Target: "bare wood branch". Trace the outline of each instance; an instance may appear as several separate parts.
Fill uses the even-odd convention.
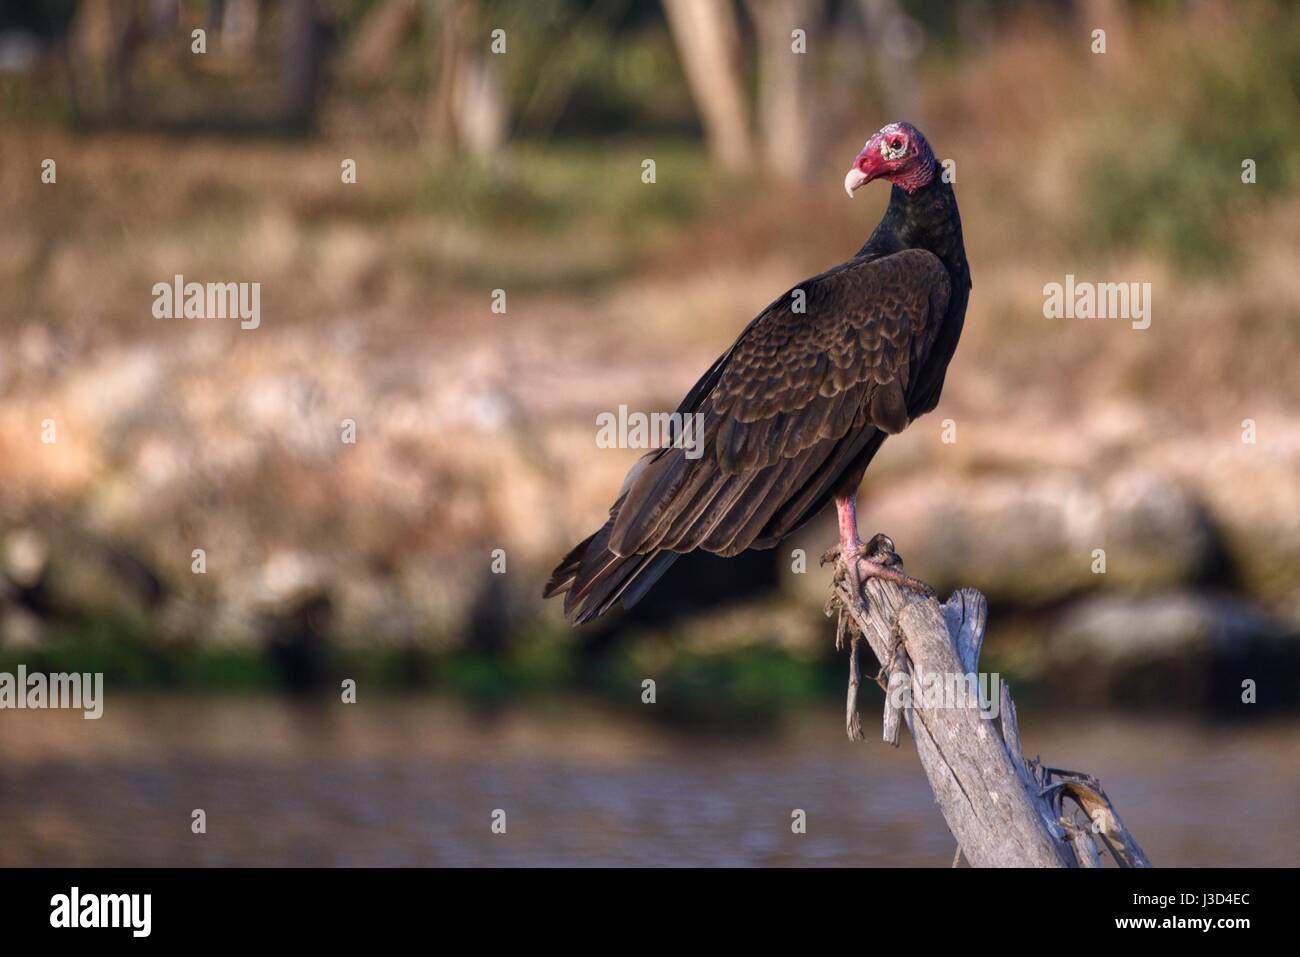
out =
[[[1101,864],[1099,853],[1086,828],[1071,824],[1067,829],[1079,866],[1085,868],[1099,868]]]
[[[1047,768],[1024,757],[1015,707],[1007,687],[993,676],[980,675],[978,666],[987,620],[987,602],[978,591],[963,588],[942,604],[890,580],[867,578],[861,595],[852,595],[842,559],[838,559],[828,612],[843,615],[836,637],[847,627],[850,648],[849,737],[861,738],[856,703],[861,676],[857,645],[865,641],[884,665],[879,681],[887,690],[883,727],[884,741],[896,744],[901,720],[907,722],[935,798],[959,846],[958,853],[974,866],[1096,867],[1101,864],[1095,840],[1101,843],[1121,866],[1151,866],[1097,781],[1087,775]],[[888,537],[878,535],[868,545],[865,559],[902,571],[902,565]],[[1082,825],[1065,816],[1063,802],[1068,796],[1090,822]],[[871,573],[865,562],[860,570],[864,577]]]
[[[1151,867],[1150,862],[1123,823],[1110,800],[1097,780],[1089,775],[1049,768],[1044,770],[1048,779],[1053,777],[1060,778],[1057,794],[1061,797],[1068,797],[1076,803],[1090,822],[1090,829],[1106,847],[1119,864],[1126,867]]]

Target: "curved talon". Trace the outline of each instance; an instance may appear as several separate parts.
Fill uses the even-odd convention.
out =
[[[929,585],[890,566],[871,559],[862,558],[858,559],[858,576],[862,579],[874,577],[894,582],[908,589],[928,597],[937,597],[937,593]],[[863,566],[867,567],[865,572],[863,572]]]
[[[893,540],[888,536],[882,533],[876,533],[868,542],[863,549],[864,553],[881,565],[893,565],[901,563],[901,559],[897,554]]]
[[[821,555],[820,564],[822,566],[838,561],[841,554],[841,548],[837,543]]]
[[[856,558],[850,558],[842,544],[832,547],[822,557],[822,565],[834,562],[837,566],[834,580],[839,582],[841,575],[848,580],[850,594],[854,599],[855,607],[864,608],[862,594],[863,586],[868,578],[877,578],[893,582],[926,597],[937,597],[935,590],[926,583],[903,572],[897,567],[902,561],[893,549],[893,542],[886,535],[878,534],[867,545],[856,548]]]

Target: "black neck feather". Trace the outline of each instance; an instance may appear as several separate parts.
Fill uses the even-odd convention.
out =
[[[857,256],[876,258],[906,249],[922,248],[934,253],[947,267],[955,287],[962,285],[969,286],[969,269],[966,258],[959,212],[954,191],[940,176],[935,176],[928,184],[910,193],[897,186],[892,187],[890,203],[881,221]]]

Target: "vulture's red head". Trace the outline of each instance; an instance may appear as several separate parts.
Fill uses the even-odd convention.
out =
[[[851,199],[855,190],[875,179],[885,179],[910,193],[930,182],[935,175],[936,163],[933,153],[924,136],[911,124],[900,122],[885,126],[869,139],[846,176],[844,186]]]

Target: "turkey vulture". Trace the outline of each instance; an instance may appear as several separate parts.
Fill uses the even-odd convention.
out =
[[[660,448],[642,457],[629,472],[603,526],[568,552],[545,585],[544,598],[566,592],[564,611],[578,625],[602,615],[618,601],[631,608],[682,553],[700,549],[730,557],[750,548],[771,548],[834,501],[839,515],[840,549],[856,587],[864,574],[920,585],[892,568],[865,560],[856,525],[856,492],[868,465],[884,440],[936,406],[963,324],[971,284],[956,199],[923,135],[908,123],[884,126],[868,140],[843,181],[848,194],[877,178],[892,183],[890,203],[882,219],[856,256],[786,291],[756,316],[688,393],[676,411],[703,415],[703,455],[691,457],[683,447]]]

